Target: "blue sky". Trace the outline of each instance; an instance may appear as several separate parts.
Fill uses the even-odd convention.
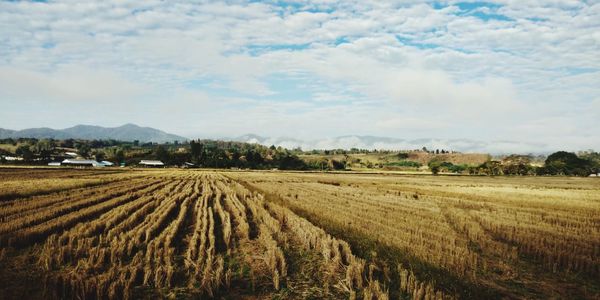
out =
[[[253,133],[265,136],[319,139],[349,135],[369,135],[413,139],[421,138],[499,140],[523,144],[522,151],[531,151],[530,143],[547,150],[600,148],[600,4],[596,1],[342,1],[328,0],[306,1],[66,1],[0,1],[0,128],[19,129],[33,127],[65,128],[77,124],[117,126],[128,122],[149,126],[194,138],[232,136]]]

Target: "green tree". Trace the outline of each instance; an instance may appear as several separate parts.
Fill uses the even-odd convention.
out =
[[[125,155],[124,150],[119,148],[115,151],[115,155],[114,158],[119,164],[124,162],[125,160]]]
[[[401,152],[397,154],[398,159],[404,160],[402,159],[408,159],[409,157],[408,153],[404,152]]]
[[[32,151],[31,150],[29,145],[21,145],[17,147],[15,152],[16,154],[17,155],[23,158],[23,160],[29,162],[33,160],[34,155]]]
[[[531,165],[531,156],[523,155],[512,155],[505,157],[502,161],[503,174],[508,175],[527,175],[533,172],[533,169]]]
[[[153,156],[157,159],[165,163],[171,162],[170,161],[169,156],[169,152],[163,146],[159,145],[154,150]]]
[[[495,176],[504,174],[503,173],[501,162],[497,161],[490,160],[480,165],[479,168],[480,172],[478,173]]]
[[[74,148],[74,140],[72,139],[67,139],[60,142],[60,146],[66,148]]]
[[[327,166],[329,170],[344,170],[346,166],[346,161],[341,161],[333,159],[329,159],[328,164]]]
[[[190,143],[190,149],[192,157],[192,160],[196,163],[202,163],[204,156],[203,158],[204,150],[204,146],[202,143],[192,140]]]
[[[556,175],[564,175],[587,176],[592,173],[592,163],[588,160],[580,158],[575,154],[570,152],[559,151],[554,153],[547,157],[544,168],[543,172],[547,174]]]
[[[100,150],[96,151],[95,150],[94,157],[96,161],[101,161],[105,160],[105,153],[102,151],[98,151]]]
[[[80,142],[76,144],[77,153],[81,156],[85,158],[86,158],[89,156],[91,149],[89,145],[87,143],[83,142]]]
[[[590,151],[585,151],[578,154],[579,157],[588,161],[589,161],[592,168],[592,173],[600,173],[600,154],[599,152],[595,152],[592,150],[588,150]]]
[[[37,142],[33,147],[33,151],[43,159],[48,159],[54,149],[54,145],[53,144],[50,140],[46,139],[42,139]]]
[[[432,174],[437,175],[440,171],[442,166],[442,162],[435,160],[431,160],[428,164],[429,169],[431,170]]]
[[[299,170],[306,169],[306,165],[303,160],[294,155],[285,155],[279,162],[279,169],[284,170]]]

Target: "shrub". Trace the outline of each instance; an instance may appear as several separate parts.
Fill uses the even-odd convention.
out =
[[[562,151],[559,151],[552,154],[546,159],[544,168],[540,170],[540,174],[559,175],[566,175],[583,176],[587,176],[592,173],[592,163],[588,160],[580,158],[574,153]]]
[[[418,162],[414,161],[400,161],[396,162],[393,162],[385,164],[388,166],[407,167],[413,167],[417,168],[422,166],[422,164]]]

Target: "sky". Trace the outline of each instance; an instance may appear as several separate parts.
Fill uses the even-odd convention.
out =
[[[577,150],[600,149],[600,1],[510,0],[483,2],[445,1],[343,1],[327,0],[305,1],[0,1],[0,128],[19,129],[34,127],[66,128],[78,124],[117,126],[130,122],[189,137],[233,137],[251,133],[263,136],[315,140],[351,135],[367,135],[411,139],[465,139],[509,143],[517,152],[519,143],[553,149]]]

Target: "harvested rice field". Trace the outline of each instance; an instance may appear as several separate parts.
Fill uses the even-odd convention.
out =
[[[0,176],[0,298],[41,299],[137,299],[141,298],[232,299],[599,299],[600,292],[600,180],[594,178],[544,177],[488,177],[342,173],[260,172],[162,169],[158,170],[130,170],[20,169],[2,168]]]

